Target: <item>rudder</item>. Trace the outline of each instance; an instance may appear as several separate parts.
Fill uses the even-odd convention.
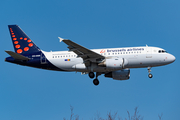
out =
[[[10,35],[12,40],[15,52],[19,54],[29,54],[36,53],[41,51],[32,41],[24,32],[18,25],[8,25],[9,31],[10,31]]]

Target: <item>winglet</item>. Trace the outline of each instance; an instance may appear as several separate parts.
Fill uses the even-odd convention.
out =
[[[58,37],[61,43],[64,39],[60,37]]]

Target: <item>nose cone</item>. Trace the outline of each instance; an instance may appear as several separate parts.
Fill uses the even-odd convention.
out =
[[[168,59],[169,59],[170,64],[171,63],[175,61],[176,60],[175,56],[174,56],[170,54]]]

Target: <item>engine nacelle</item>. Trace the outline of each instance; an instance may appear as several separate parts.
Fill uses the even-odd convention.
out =
[[[79,64],[75,64],[77,65],[72,66],[72,68],[78,70],[82,70],[86,69],[86,68],[85,64],[81,63]]]
[[[106,68],[113,69],[118,69],[116,70],[121,69],[125,68],[125,67],[128,63],[128,61],[126,59],[122,58],[112,58],[110,59],[106,59],[101,63],[98,65],[102,65],[106,67]]]
[[[124,70],[113,71],[108,73],[103,76],[107,77],[112,78],[115,80],[128,80],[130,77],[130,70],[128,69],[122,69]]]

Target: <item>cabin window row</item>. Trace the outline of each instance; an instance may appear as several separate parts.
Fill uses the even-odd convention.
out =
[[[126,52],[114,53],[103,53],[100,55],[114,55],[127,54],[132,54],[141,53],[141,51],[139,52]]]
[[[77,57],[77,55],[62,55],[60,56],[52,56],[52,58],[62,58],[73,57]]]
[[[100,55],[114,55],[127,54],[131,54],[136,53],[134,54],[138,53],[142,53],[140,52],[121,52],[119,53],[103,53]],[[77,57],[77,55],[62,55],[60,56],[52,56],[52,58],[62,58],[73,57]]]

